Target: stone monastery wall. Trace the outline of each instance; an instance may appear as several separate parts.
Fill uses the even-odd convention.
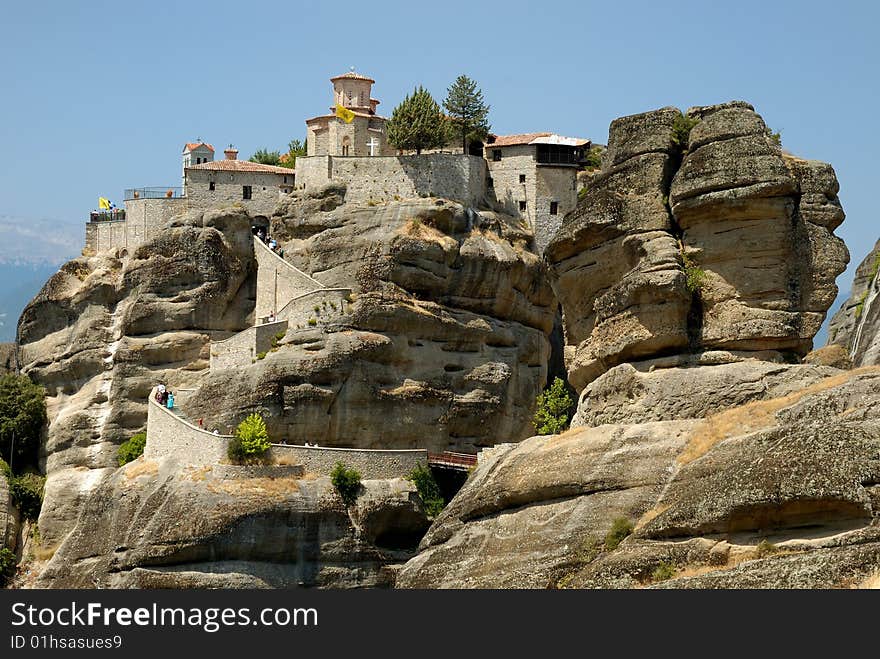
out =
[[[258,320],[267,316],[275,309],[276,313],[289,301],[300,296],[318,289],[322,289],[323,285],[276,254],[259,239],[254,239],[254,251],[257,264],[257,296],[255,310],[255,316]]]
[[[272,459],[292,466],[301,464],[306,473],[328,475],[338,462],[357,469],[365,479],[378,479],[404,477],[418,465],[427,466],[427,451],[423,449],[409,450],[381,450],[310,447],[280,444],[272,444],[270,451]],[[147,441],[144,453],[145,458],[153,460],[174,454],[186,464],[204,466],[221,464],[227,461],[226,451],[231,435],[215,435],[192,424],[159,404],[155,399],[155,388],[150,393],[148,409]]]
[[[151,240],[159,234],[165,224],[175,215],[188,209],[187,199],[178,197],[165,199],[131,199],[125,201],[125,220],[103,220],[91,221],[86,224],[86,252],[92,254],[118,248],[132,251],[138,246]]]
[[[419,156],[386,156],[368,157],[314,156],[297,158],[296,179],[298,189],[314,190],[332,181],[344,183],[348,186],[346,201],[359,202],[382,201],[396,197],[411,198],[422,196],[442,197],[477,206],[486,200],[487,165],[483,157],[457,154],[423,154]]]

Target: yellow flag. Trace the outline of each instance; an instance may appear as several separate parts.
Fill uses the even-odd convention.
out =
[[[99,209],[104,210],[109,210],[110,208],[110,203],[108,199],[101,197],[99,197]]]
[[[350,110],[342,106],[337,103],[335,116],[342,119],[347,123],[351,123],[356,115]]]

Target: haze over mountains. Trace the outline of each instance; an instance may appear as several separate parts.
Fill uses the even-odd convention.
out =
[[[82,251],[82,223],[42,218],[24,218],[0,214],[0,280],[4,283],[0,287],[0,342],[14,341],[18,317],[25,306],[60,265]]]

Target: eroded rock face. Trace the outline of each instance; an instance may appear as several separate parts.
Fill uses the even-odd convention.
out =
[[[835,314],[829,323],[828,336],[828,345],[838,345],[843,347],[849,354],[855,366],[871,365],[880,363],[880,301],[877,296],[880,292],[880,278],[876,275],[880,267],[880,240],[856,269],[850,297]]]
[[[729,353],[712,352],[694,356],[692,365],[682,368],[674,362],[659,360],[619,365],[589,384],[581,394],[577,413],[572,422],[572,427],[635,423],[676,419],[703,418],[723,410],[753,401],[785,396],[839,372],[836,368],[818,365],[792,365],[754,359],[743,359]]]
[[[62,266],[24,311],[17,328],[22,371],[47,388],[47,407],[50,423],[43,453],[47,478],[45,500],[40,519],[41,538],[49,546],[60,541],[71,527],[86,497],[116,466],[116,448],[146,425],[146,398],[152,386],[161,381],[175,388],[193,386],[208,366],[208,345],[213,336],[223,338],[251,323],[248,314],[252,311],[254,271],[249,217],[237,210],[190,215],[172,223],[157,239],[138,248],[133,254],[105,253],[89,258],[78,258]]]
[[[18,369],[17,352],[17,346],[13,343],[0,343],[0,375],[8,373],[16,373]]]
[[[405,565],[398,578],[399,587],[845,587],[867,585],[880,572],[880,393],[880,371],[864,370],[834,374],[798,391],[728,409],[704,420],[681,419],[573,429],[561,436],[538,437],[492,452],[430,529],[421,544],[421,553]],[[616,519],[627,518],[635,530],[617,546],[605,543]],[[795,370],[774,376],[783,393],[802,372]],[[727,389],[723,376],[715,382]]]
[[[616,120],[612,123],[602,172],[591,180],[574,213],[566,217],[544,254],[550,264],[553,287],[563,309],[569,381],[577,390],[615,364],[656,354],[687,351],[689,343],[687,317],[691,303],[673,223],[666,206],[669,185],[674,169],[673,125],[679,113],[673,107]]]
[[[831,233],[845,218],[836,194],[839,187],[831,165],[784,156],[768,134],[767,127],[750,105],[739,102],[691,109],[687,116],[700,120],[690,133],[688,150],[670,188],[670,205],[681,231],[685,255],[706,274],[700,290],[701,315],[700,338],[701,346],[743,350],[788,350],[804,356],[838,292],[833,280],[847,267],[849,255],[842,241]]]
[[[272,219],[272,231],[285,248],[285,258],[326,286],[353,288],[354,298],[338,321],[322,328],[291,327],[276,351],[235,372],[213,372],[186,405],[187,414],[231,428],[251,411],[261,412],[275,441],[369,448],[422,448],[473,452],[502,440],[525,438],[532,433],[531,416],[535,398],[544,387],[555,304],[540,259],[524,247],[529,237],[510,219],[487,212],[479,214],[451,202],[432,199],[405,200],[381,205],[340,204],[342,191],[290,200]]]
[[[838,184],[831,166],[783,155],[759,115],[745,102],[689,109],[687,116],[697,122],[689,134],[685,151],[676,125],[680,113],[672,107],[613,121],[602,172],[592,179],[576,210],[568,216],[545,252],[565,320],[569,380],[578,391],[608,369],[623,362],[709,350],[807,353],[837,290],[833,280],[845,269],[849,257],[843,242],[831,234],[844,218],[837,196]]]
[[[228,468],[190,467],[172,457],[155,462],[140,458],[118,470],[93,491],[82,508],[74,528],[42,574],[36,586],[51,588],[162,588],[373,587],[390,585],[394,574],[385,567],[408,559],[428,524],[413,484],[403,479],[366,481],[355,505],[346,510],[328,478],[304,479],[296,476],[271,478],[248,474],[248,468],[239,468],[231,475]]]

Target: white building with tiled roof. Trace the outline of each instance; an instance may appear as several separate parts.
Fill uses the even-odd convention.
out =
[[[577,173],[585,152],[590,146],[590,140],[567,137],[547,132],[537,132],[502,136],[491,136],[485,146],[485,156],[489,170],[491,188],[506,213],[523,218],[534,231],[536,249],[541,252],[560,225],[563,217],[576,207],[577,199]]]
[[[257,163],[238,159],[238,151],[231,147],[224,150],[224,160],[210,161],[186,167],[184,171],[184,196],[187,200],[189,208],[208,208],[238,203],[255,214],[269,216],[282,195],[291,192],[294,187],[294,169]]]

